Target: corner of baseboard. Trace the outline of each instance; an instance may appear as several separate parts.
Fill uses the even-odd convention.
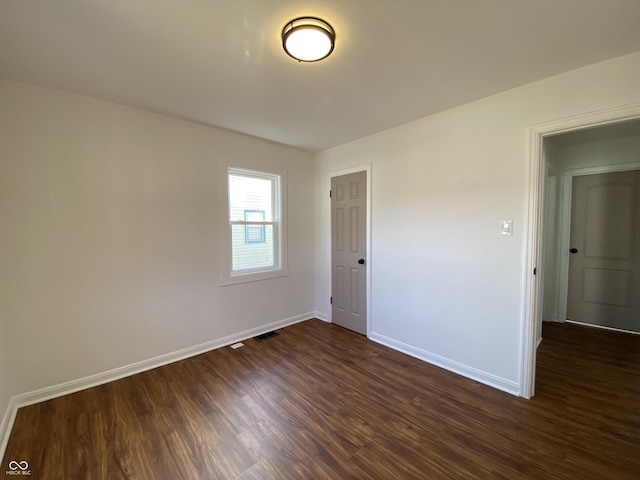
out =
[[[328,323],[331,323],[331,320],[329,319],[329,315],[325,313],[319,311],[315,311],[314,314],[315,318]]]
[[[0,423],[0,462],[3,459],[12,429],[17,413],[18,407],[17,396],[10,397],[9,403]]]

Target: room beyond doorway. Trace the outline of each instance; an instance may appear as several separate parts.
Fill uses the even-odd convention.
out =
[[[553,120],[530,127],[528,134],[530,138],[529,165],[529,195],[527,251],[525,269],[525,298],[523,312],[520,388],[520,395],[529,399],[535,394],[536,374],[536,351],[542,339],[542,319],[552,313],[554,322],[565,320],[561,316],[566,310],[566,284],[561,280],[568,278],[562,274],[568,269],[568,262],[561,261],[563,254],[568,255],[569,239],[567,223],[560,221],[559,216],[563,211],[560,207],[562,180],[557,167],[549,159],[553,154],[559,138],[570,143],[583,143],[584,135],[599,135],[598,141],[606,141],[612,132],[620,133],[629,128],[640,133],[640,102],[611,108],[566,118]],[[592,167],[581,167],[608,170],[612,164],[618,164],[618,170],[638,169],[640,166],[628,163],[639,163],[636,155],[614,161],[601,157],[593,159]],[[567,234],[561,235],[561,226]],[[622,137],[630,136],[623,132]]]
[[[636,308],[633,294],[640,284],[640,279],[636,260],[624,261],[626,248],[635,249],[633,238],[638,236],[638,209],[634,207],[636,177],[630,172],[640,167],[636,153],[640,150],[640,121],[633,121],[554,136],[545,139],[544,205],[543,222],[543,309],[541,316],[545,321],[559,321],[572,320],[587,323],[604,325],[610,317],[609,327],[628,329],[627,312]],[[611,210],[626,210],[622,215],[629,217],[623,222],[616,221],[611,225]],[[627,232],[625,242],[621,238],[623,230]]]

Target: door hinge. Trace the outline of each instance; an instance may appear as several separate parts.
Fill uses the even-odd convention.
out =
[[[332,190],[330,190],[329,195],[330,198],[332,198]]]
[[[332,297],[330,297],[330,304],[332,304]]]
[[[537,273],[537,267],[534,267],[533,271],[533,275],[536,275]]]

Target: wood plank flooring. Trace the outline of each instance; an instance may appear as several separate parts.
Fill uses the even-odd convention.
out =
[[[241,349],[224,348],[108,384],[20,409],[2,465],[6,471],[10,461],[29,461],[32,479],[396,479],[640,479],[640,337],[567,324],[546,324],[538,359],[537,395],[528,402],[378,345],[341,327],[312,320],[280,330],[280,335],[263,342],[248,340]]]

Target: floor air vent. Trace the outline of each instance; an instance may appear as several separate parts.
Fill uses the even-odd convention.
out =
[[[279,335],[279,333],[275,331],[271,331],[254,337],[255,340],[258,341],[263,341],[268,339]]]

